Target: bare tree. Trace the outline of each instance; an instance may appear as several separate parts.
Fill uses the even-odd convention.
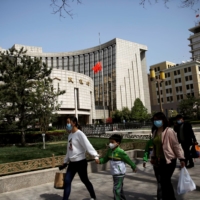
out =
[[[63,14],[63,12],[64,12],[72,18],[73,18],[73,15],[72,10],[70,4],[70,3],[76,1],[78,5],[79,4],[83,3],[81,1],[81,0],[51,0],[51,4],[50,5],[53,9],[53,14],[55,14],[59,13],[60,17],[61,17],[65,18]]]
[[[71,3],[76,2],[78,4],[82,4],[82,0],[51,0],[51,4],[50,5],[53,9],[53,14],[55,14],[59,13],[60,17],[61,17],[65,18],[63,13],[65,13],[72,18],[73,18],[73,15],[71,7]],[[183,8],[190,7],[192,8],[200,2],[200,0],[180,0],[180,7]],[[173,0],[139,0],[139,4],[145,7],[146,3],[152,4],[153,2],[156,3],[163,2],[166,7],[169,7],[166,5],[172,1]],[[195,12],[197,11],[196,9]]]
[[[189,7],[193,8],[194,5],[198,4],[199,1],[200,3],[200,0],[180,0],[180,7],[185,8],[185,7]],[[158,0],[140,0],[140,5],[145,6],[146,3],[148,2],[150,4],[153,2],[157,3],[160,1]],[[166,7],[168,2],[169,4],[171,0],[159,0],[163,2],[164,2],[164,3]]]

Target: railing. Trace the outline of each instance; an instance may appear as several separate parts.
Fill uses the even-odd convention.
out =
[[[38,159],[21,161],[19,162],[14,162],[2,164],[0,164],[0,176],[4,175],[13,174],[24,172],[37,170],[49,168],[53,168],[58,166],[62,164],[65,156],[64,155],[60,156],[56,156],[52,155],[52,157]],[[128,143],[122,143],[120,146],[121,148],[125,150],[138,149],[144,149],[146,144],[146,142],[130,142]],[[101,157],[104,156],[107,151],[107,149],[102,149],[104,150],[98,150],[98,152]],[[93,159],[88,153],[86,156],[87,160],[91,160]]]
[[[113,124],[90,124],[82,126],[81,127],[83,132],[87,134],[95,134],[99,135],[100,134],[104,134],[106,131],[121,130],[135,129],[142,128],[150,128],[152,126],[152,122],[129,122],[122,124],[123,123]],[[55,126],[57,130],[61,129],[65,129],[65,126]]]

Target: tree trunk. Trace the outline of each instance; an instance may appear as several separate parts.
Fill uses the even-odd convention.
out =
[[[25,131],[23,130],[21,130],[21,145],[24,146],[25,146],[26,143],[25,138]]]

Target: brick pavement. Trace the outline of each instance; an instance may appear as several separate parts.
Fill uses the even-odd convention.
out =
[[[136,159],[138,170],[136,174],[131,172],[131,168],[127,165],[127,170],[126,177],[124,181],[124,189],[126,196],[127,200],[156,200],[156,183],[155,178],[153,174],[152,166],[148,163],[146,169],[143,169],[141,159]],[[63,190],[57,190],[53,188],[53,183],[46,184],[28,188],[6,193],[0,194],[0,200],[62,200]],[[94,186],[97,197],[98,200],[109,200],[113,199],[112,188],[112,177],[108,171],[102,171],[97,173],[90,173],[89,177]],[[196,200],[200,199],[200,176],[199,171],[200,163],[200,159],[197,159],[195,163],[195,167],[188,170],[190,174],[197,186],[197,190],[180,196],[177,195],[177,200]],[[81,182],[78,176],[75,176],[72,186],[72,190],[70,200],[90,200],[88,192],[85,187]],[[178,176],[181,171],[177,168],[174,173],[173,178],[173,184],[176,191],[177,181],[178,183]]]

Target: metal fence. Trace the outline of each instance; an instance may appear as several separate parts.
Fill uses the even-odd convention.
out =
[[[65,156],[65,155],[60,156],[56,156],[52,155],[52,157],[38,159],[28,160],[17,162],[12,162],[8,163],[0,164],[0,176],[4,175],[20,173],[24,172],[37,170],[49,168],[54,168],[58,166],[63,164],[63,160]],[[128,143],[122,143],[120,146],[121,148],[125,150],[140,149],[144,149],[146,145],[146,142],[130,142]],[[97,150],[98,153],[101,157],[105,155],[107,151],[107,149]],[[94,158],[87,154],[86,155],[87,160],[91,160]]]
[[[81,126],[82,131],[87,135],[100,135],[104,134],[108,131],[120,131],[134,129],[147,128],[151,128],[152,124],[152,122],[129,122],[122,124],[123,123],[115,124],[90,124]],[[60,129],[65,129],[65,126],[56,126],[55,128],[59,130]]]

